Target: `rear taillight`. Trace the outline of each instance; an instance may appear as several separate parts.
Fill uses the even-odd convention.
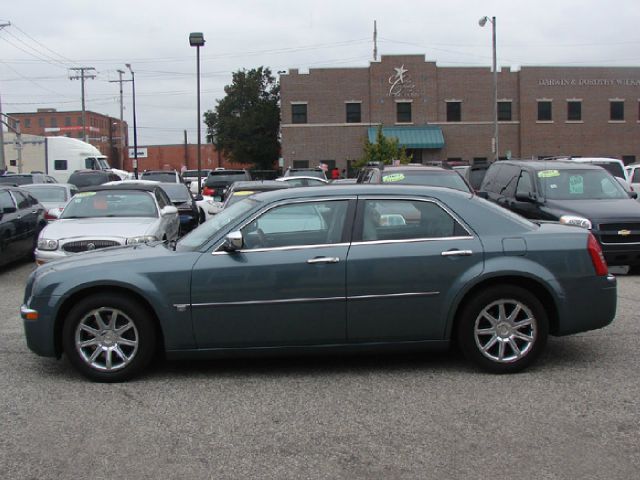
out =
[[[202,190],[202,194],[208,196],[213,196],[215,193],[215,189],[205,186]]]
[[[608,274],[608,267],[605,259],[600,245],[595,237],[592,233],[589,233],[587,245],[588,251],[590,255],[592,262],[598,276],[604,276]]]

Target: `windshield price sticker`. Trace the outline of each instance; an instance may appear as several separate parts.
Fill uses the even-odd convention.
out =
[[[384,175],[382,179],[383,183],[397,182],[401,181],[405,179],[405,175],[401,173],[397,173],[395,174]]]
[[[571,194],[580,194],[578,195],[584,194],[584,180],[582,176],[578,175],[569,177],[569,188]]]
[[[253,194],[257,192],[251,191],[237,191],[239,192],[234,192],[234,196],[248,196]]]
[[[560,172],[557,170],[545,170],[538,172],[538,177],[541,178],[551,178],[560,176]]]
[[[75,200],[76,199],[80,198],[89,197],[96,195],[96,192],[81,192],[74,195]]]

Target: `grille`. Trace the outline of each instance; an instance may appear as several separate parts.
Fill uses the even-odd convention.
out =
[[[118,242],[109,240],[84,240],[80,241],[70,242],[63,245],[62,248],[65,252],[75,253],[98,249],[121,245]]]
[[[634,222],[620,223],[599,224],[599,234],[602,244],[627,244],[640,243],[640,223]],[[620,232],[624,232],[626,234],[621,234]]]

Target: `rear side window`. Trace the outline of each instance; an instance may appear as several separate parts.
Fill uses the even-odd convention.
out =
[[[500,168],[501,170],[502,164],[497,163],[493,163],[488,169],[481,185],[481,190],[492,192],[497,192],[496,188],[498,188],[496,181]]]
[[[623,167],[619,163],[615,162],[604,162],[600,163],[596,162],[594,164],[603,168],[613,175],[619,178],[626,179]]]

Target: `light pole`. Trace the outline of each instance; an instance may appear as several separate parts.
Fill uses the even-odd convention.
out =
[[[138,161],[137,138],[137,132],[136,113],[135,90],[135,79],[134,72],[131,67],[131,64],[125,64],[131,74],[132,90],[133,114],[133,121],[134,143],[134,175],[135,179],[138,179]]]
[[[497,99],[497,82],[496,39],[496,17],[494,16],[490,18],[488,16],[484,16],[478,22],[481,27],[484,27],[488,20],[492,25],[492,43],[493,63],[492,61],[493,69],[493,117],[494,129],[493,146],[495,155],[494,159],[495,161],[499,160],[498,135],[498,122]]]
[[[189,42],[191,47],[196,47],[197,57],[196,61],[197,75],[197,142],[198,146],[197,155],[198,185],[198,195],[201,195],[202,185],[201,160],[201,135],[200,102],[200,52],[199,54],[200,47],[204,46],[205,42],[204,37],[202,32],[192,32],[189,36]]]

